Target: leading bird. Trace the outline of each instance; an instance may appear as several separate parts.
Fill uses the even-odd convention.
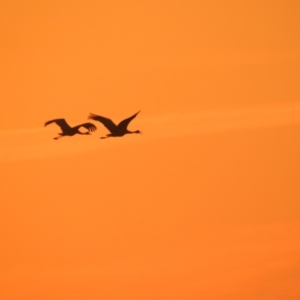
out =
[[[62,132],[58,134],[60,135],[58,137],[54,137],[55,141],[56,140],[63,137],[64,136],[72,136],[76,134],[86,135],[90,135],[90,132],[96,131],[97,127],[94,124],[90,123],[85,123],[78,125],[74,127],[70,127],[66,121],[64,120],[66,119],[54,119],[46,122],[45,125],[46,126],[52,123],[55,123],[61,128]],[[78,128],[83,127],[87,129],[89,131],[87,132],[80,132]]]
[[[123,120],[117,125],[110,119],[97,115],[90,113],[88,119],[92,119],[100,122],[111,132],[104,137],[100,138],[103,139],[110,137],[121,137],[125,135],[125,134],[142,133],[138,130],[134,131],[129,131],[127,128],[128,124],[135,118],[140,111],[128,118]]]

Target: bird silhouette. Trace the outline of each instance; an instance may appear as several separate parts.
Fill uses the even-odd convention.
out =
[[[45,125],[46,126],[52,123],[55,123],[61,128],[62,132],[58,134],[60,135],[58,137],[54,137],[55,141],[56,140],[63,137],[64,136],[72,136],[76,134],[87,135],[89,135],[91,131],[92,132],[97,130],[97,128],[94,124],[90,123],[85,123],[78,125],[74,127],[70,127],[66,121],[64,120],[66,119],[54,119],[46,122]],[[87,132],[80,132],[78,128],[83,127],[87,129],[89,131]]]
[[[142,133],[138,130],[134,131],[129,131],[127,128],[128,124],[135,118],[140,111],[128,118],[123,120],[117,125],[110,119],[97,115],[90,113],[88,119],[92,119],[100,122],[111,132],[104,137],[99,137],[102,139],[110,137],[121,137],[127,134],[138,133]]]

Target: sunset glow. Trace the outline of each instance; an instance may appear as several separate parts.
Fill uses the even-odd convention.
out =
[[[299,90],[300,76],[300,1],[234,0],[192,1],[132,1],[26,0],[20,1],[0,1],[0,77],[1,81],[0,142],[0,237],[0,300],[7,300],[111,300],[169,300],[279,300],[300,299],[299,275],[300,257],[300,94]],[[90,113],[108,117],[117,123],[139,111],[127,128],[143,132],[100,140],[109,131],[99,122],[87,119]],[[61,129],[55,124],[44,127],[45,121],[64,117],[71,126],[91,121],[98,129],[90,135],[76,135],[54,140]]]

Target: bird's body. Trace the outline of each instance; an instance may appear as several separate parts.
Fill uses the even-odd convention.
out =
[[[54,119],[49,121],[48,120],[45,124],[45,126],[46,126],[52,123],[56,123],[61,129],[62,131],[63,132],[59,133],[59,136],[54,138],[54,139],[58,139],[63,137],[64,136],[74,136],[75,134],[88,135],[90,134],[90,132],[96,131],[97,127],[94,124],[90,123],[85,123],[78,125],[74,127],[70,127],[66,121],[64,120],[66,119]],[[78,128],[83,127],[87,129],[89,131],[87,132],[80,132]]]
[[[88,119],[92,119],[100,122],[111,132],[104,137],[100,137],[102,139],[110,137],[121,137],[127,134],[138,133],[142,133],[138,130],[134,131],[128,131],[127,127],[131,120],[132,120],[136,117],[139,112],[137,112],[137,113],[130,117],[121,121],[117,126],[111,119],[90,113]]]

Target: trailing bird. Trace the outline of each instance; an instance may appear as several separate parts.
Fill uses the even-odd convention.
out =
[[[53,138],[56,140],[63,137],[64,136],[72,136],[76,134],[86,135],[90,135],[90,132],[96,131],[98,129],[97,128],[94,124],[90,123],[85,123],[78,125],[74,127],[70,127],[66,121],[64,121],[66,120],[62,118],[60,119],[55,119],[47,121],[44,126],[46,126],[52,123],[55,123],[61,128],[62,132],[57,134],[59,134],[59,136]],[[89,131],[87,132],[80,132],[78,128],[83,127],[87,129]]]
[[[110,119],[97,115],[90,113],[88,119],[92,119],[100,122],[111,132],[104,137],[100,137],[102,139],[110,137],[121,137],[127,134],[138,133],[142,133],[138,130],[134,131],[129,131],[127,128],[128,124],[135,118],[140,111],[128,118],[123,120],[117,125]]]

